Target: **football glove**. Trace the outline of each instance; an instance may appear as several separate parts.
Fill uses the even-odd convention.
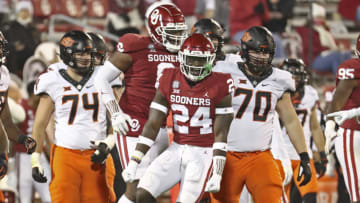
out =
[[[337,134],[335,130],[335,126],[336,126],[335,122],[332,120],[328,120],[325,125],[325,132],[324,130],[325,138],[325,153],[328,154],[330,153],[330,148],[331,150],[333,142],[332,144],[333,139],[337,136]]]
[[[304,152],[300,154],[299,153],[301,161],[300,162],[299,171],[297,179],[297,181],[300,181],[302,177],[304,177],[302,182],[301,182],[299,186],[302,186],[307,184],[311,179],[312,174],[311,171],[309,157],[307,152]]]
[[[126,135],[126,134],[129,130],[128,124],[130,125],[132,124],[132,120],[130,116],[128,114],[121,112],[117,112],[111,115],[112,126],[114,131],[114,132],[118,133],[122,135]]]
[[[136,171],[139,163],[133,160],[130,160],[128,165],[129,166],[124,169],[126,170],[123,170],[122,175],[123,178],[126,183],[130,182],[130,183],[134,181],[136,177]]]
[[[113,148],[115,144],[115,140],[113,135],[108,135],[106,139],[98,141],[93,141],[95,140],[90,141],[91,145],[91,147],[96,149],[96,151],[92,154],[91,159],[91,161],[95,163],[99,163],[103,164],[105,161],[112,148]]]
[[[40,183],[44,183],[47,182],[47,179],[41,166],[40,160],[41,154],[37,152],[36,152],[31,155],[32,171],[32,176],[34,180]]]
[[[23,144],[28,154],[32,154],[35,150],[37,145],[36,141],[32,138],[25,135],[20,135],[18,139],[18,143],[21,144]]]
[[[205,192],[215,193],[219,191],[221,191],[220,190],[222,175],[226,160],[226,157],[222,156],[214,156],[213,159],[213,172],[211,178],[207,181],[205,189]]]
[[[325,173],[328,161],[327,158],[326,154],[323,150],[321,153],[320,151],[320,161],[316,162],[315,165],[316,170],[319,176],[318,178],[322,177]]]
[[[339,125],[342,125],[346,120],[351,119],[357,116],[360,116],[360,108],[353,108],[353,109],[341,111],[331,113],[326,116],[329,117],[334,117],[335,122]]]
[[[0,154],[0,179],[1,179],[6,175],[8,167],[7,168],[8,159],[7,155],[5,153],[1,153],[3,154]]]

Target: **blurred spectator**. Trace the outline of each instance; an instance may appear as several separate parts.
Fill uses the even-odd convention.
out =
[[[109,32],[118,35],[118,33],[128,29],[135,30],[142,30],[144,26],[143,20],[144,16],[140,14],[139,9],[140,3],[144,3],[140,0],[109,0],[109,12],[107,16],[107,28]]]
[[[342,16],[344,18],[354,21],[359,24],[360,24],[360,1],[358,0],[340,0],[338,4],[338,11]]]
[[[16,4],[16,19],[7,23],[2,27],[2,31],[9,43],[9,49],[10,53],[7,59],[6,64],[10,72],[17,74],[20,77],[22,77],[22,72],[23,66],[25,62],[29,57],[33,55],[35,48],[38,43],[40,38],[37,34],[35,29],[32,23],[33,11],[33,7],[31,1],[21,1]]]
[[[8,20],[10,11],[10,1],[8,0],[0,0],[0,25],[1,25],[6,21]]]
[[[351,58],[351,51],[340,50],[337,46],[335,40],[333,36],[330,32],[329,28],[326,23],[326,11],[324,7],[318,4],[313,3],[313,14],[312,12],[313,17],[312,28],[308,27],[312,24],[308,22],[306,25],[297,28],[297,31],[300,35],[302,39],[303,53],[303,58],[305,63],[309,65],[309,36],[310,28],[312,31],[312,54],[313,62],[310,64],[313,70],[321,72],[331,72],[336,74],[337,68],[343,61]]]
[[[223,26],[225,31],[224,36],[226,38],[228,38],[230,34],[229,33],[230,28],[229,25],[229,0],[216,0],[215,3],[215,8],[214,16],[213,18]]]
[[[248,29],[253,26],[260,26],[269,20],[270,16],[269,15],[269,11],[268,6],[266,0],[230,0],[230,20],[229,18],[230,26],[230,35],[233,41],[240,43],[241,42],[241,38],[244,32]]]
[[[282,40],[282,36],[281,35],[285,30],[288,18],[292,16],[293,12],[293,8],[295,4],[295,0],[267,0],[267,1],[269,8],[270,14],[269,12],[270,19],[263,25],[266,27],[273,33],[273,36],[276,44],[276,48],[275,57],[280,58],[287,58],[287,56],[284,51]]]
[[[23,81],[26,86],[29,82],[36,80],[41,73],[45,72],[45,71],[50,64],[47,63],[43,58],[44,57],[32,56],[25,62],[22,75],[23,77]]]
[[[197,0],[196,3],[195,13],[197,17],[197,19],[206,18],[212,18],[214,17],[215,9],[215,0]],[[192,23],[190,27],[194,25]]]

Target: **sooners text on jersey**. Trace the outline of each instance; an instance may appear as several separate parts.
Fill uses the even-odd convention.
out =
[[[211,147],[214,141],[214,130],[215,110],[216,104],[220,102],[224,97],[232,92],[233,82],[230,75],[214,72],[210,75],[192,87],[188,83],[179,68],[174,69],[165,69],[161,78],[160,81],[159,89],[166,98],[169,104],[169,110],[172,109],[174,125],[173,127],[174,133],[174,141],[180,144],[186,144],[204,147]]]

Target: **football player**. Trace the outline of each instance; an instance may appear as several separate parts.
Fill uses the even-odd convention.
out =
[[[275,50],[275,43],[271,33],[265,27],[255,26],[245,32],[241,42],[241,56],[244,60],[244,63],[225,62],[217,61],[218,71],[226,73],[230,73],[235,82],[235,91],[233,95],[233,106],[235,113],[235,117],[230,128],[228,138],[228,149],[224,171],[221,184],[220,191],[211,195],[211,202],[238,202],[243,187],[245,183],[255,202],[280,202],[282,194],[282,182],[279,170],[270,151],[270,146],[274,128],[273,120],[276,111],[289,133],[290,138],[301,158],[299,173],[295,174],[297,180],[301,181],[301,185],[306,185],[311,178],[311,172],[309,164],[309,157],[306,147],[302,128],[292,104],[289,91],[295,91],[295,83],[290,73],[276,68],[273,68],[271,64]]]
[[[150,104],[156,93],[156,82],[165,68],[172,68],[178,66],[178,61],[177,52],[180,48],[180,44],[185,38],[187,29],[182,12],[177,7],[172,4],[156,4],[156,6],[150,6],[147,11],[146,20],[146,27],[150,36],[143,36],[135,34],[126,34],[120,38],[117,46],[117,50],[101,68],[97,76],[95,86],[101,94],[101,99],[106,105],[111,115],[112,127],[117,134],[115,134],[116,145],[118,149],[121,162],[123,168],[127,168],[130,160],[129,154],[132,154],[135,149],[136,142],[148,118]],[[127,184],[125,195],[120,198],[120,203],[135,202],[136,187],[140,178],[151,161],[168,146],[168,139],[167,130],[164,125],[153,148],[149,152],[137,171],[136,180]],[[122,73],[125,75],[125,89],[119,103],[117,103],[108,82]]]
[[[82,31],[73,30],[66,33],[60,40],[60,57],[67,68],[65,69],[58,69],[44,73],[37,80],[34,91],[35,95],[39,95],[40,99],[35,118],[32,135],[39,143],[35,153],[32,156],[32,174],[34,179],[39,182],[46,182],[47,179],[43,172],[42,166],[40,162],[40,156],[45,135],[45,129],[53,112],[55,121],[55,131],[54,144],[51,150],[51,159],[52,178],[50,186],[51,202],[109,202],[109,192],[107,188],[105,173],[106,169],[106,164],[95,164],[91,161],[91,157],[94,152],[90,143],[91,140],[104,140],[106,136],[106,109],[105,105],[100,98],[100,93],[94,88],[94,81],[96,73],[99,69],[94,67],[92,54],[94,50],[92,41],[90,36]],[[59,64],[59,68],[65,66]]]
[[[360,106],[360,84],[359,86],[360,78],[360,58],[354,58],[341,63],[337,70],[336,81],[336,87],[332,102],[330,104],[327,113],[334,113],[328,115],[326,123],[325,132],[326,141],[325,144],[325,150],[328,154],[333,143],[335,146],[336,155],[340,163],[344,177],[346,186],[352,202],[360,202],[360,181],[359,177],[360,171],[360,127],[357,116],[359,115],[357,108]],[[360,56],[360,34],[357,39],[356,49],[355,52],[358,57]],[[339,125],[339,129],[336,133],[336,125],[335,120]]]
[[[156,197],[180,181],[180,192],[176,202],[197,202],[204,191],[213,192],[219,191],[222,173],[226,158],[226,136],[233,117],[233,111],[231,105],[231,93],[233,89],[233,81],[229,74],[217,73],[211,71],[216,56],[214,47],[208,38],[201,34],[194,33],[184,41],[179,52],[180,68],[172,69],[165,69],[159,81],[159,87],[150,107],[149,119],[146,123],[127,168],[123,173],[127,181],[135,180],[138,165],[143,161],[148,150],[152,148],[159,130],[166,118],[168,111],[172,111],[174,138],[172,144],[158,157],[153,161],[140,180],[136,198],[138,202],[156,202]]]
[[[13,123],[10,113],[8,101],[8,91],[10,80],[10,76],[8,70],[4,64],[6,57],[9,53],[8,48],[8,43],[1,31],[0,34],[0,117],[1,121],[0,126],[0,180],[6,175],[7,170],[7,166],[8,140],[8,136],[13,141],[24,146],[26,153],[30,154],[34,151],[36,147],[36,143],[34,139],[25,135],[25,134],[21,132],[19,128]]]
[[[310,182],[306,186],[300,187],[300,182],[294,176],[292,183],[287,188],[290,195],[290,202],[303,202],[307,203],[316,202],[316,196],[318,189],[317,179],[315,166],[312,157],[312,150],[310,146],[310,141],[312,137],[316,146],[320,153],[321,158],[320,163],[325,166],[328,163],[324,149],[325,139],[319,122],[317,118],[316,105],[319,99],[318,93],[312,86],[307,84],[308,80],[305,64],[299,59],[288,58],[284,60],[280,66],[280,69],[290,72],[295,80],[295,84],[296,90],[291,93],[291,100],[300,121],[304,130],[305,140],[310,159],[310,163],[312,175]],[[290,157],[294,174],[298,173],[301,160],[291,141],[289,136],[285,136],[285,143],[286,149]],[[320,171],[320,175],[324,175],[326,167],[322,167],[322,171]],[[284,128],[284,133],[287,133]]]

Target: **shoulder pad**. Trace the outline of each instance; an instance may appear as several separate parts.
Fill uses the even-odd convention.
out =
[[[149,46],[154,46],[152,43],[152,42],[149,37],[145,37],[138,34],[128,33],[130,34],[126,34],[121,37],[120,38],[117,45],[117,51],[124,53],[132,52],[145,49],[152,48]]]
[[[337,72],[336,79],[340,80],[353,79],[360,79],[360,59],[355,58],[353,59],[347,60],[340,64],[337,70]]]

